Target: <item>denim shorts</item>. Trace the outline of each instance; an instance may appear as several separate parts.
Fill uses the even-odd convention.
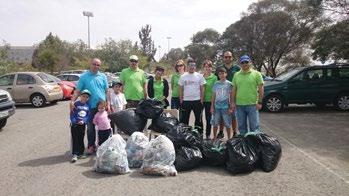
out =
[[[233,111],[233,114],[231,114],[229,113],[229,109],[215,109],[215,111],[211,119],[211,124],[215,127],[217,127],[220,123],[223,118],[224,126],[227,128],[231,128],[232,126],[232,115],[236,116],[235,115]]]

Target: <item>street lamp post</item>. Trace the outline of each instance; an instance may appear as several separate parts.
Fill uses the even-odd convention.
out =
[[[168,41],[168,54],[170,50],[170,41],[171,37],[167,37]]]
[[[94,16],[92,12],[87,11],[83,11],[83,16],[87,16],[88,20],[88,48],[90,48],[90,25],[89,18]]]

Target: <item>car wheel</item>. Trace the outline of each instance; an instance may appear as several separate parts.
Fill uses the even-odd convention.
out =
[[[1,129],[5,126],[7,122],[7,118],[3,119],[1,119],[0,122],[0,129]]]
[[[343,94],[339,95],[336,99],[334,104],[337,109],[343,111],[349,111],[349,94]]]
[[[263,106],[263,108],[270,112],[281,112],[284,108],[284,104],[285,104],[281,96],[277,95],[269,95],[265,100]]]
[[[31,102],[34,107],[40,107],[45,106],[46,102],[46,100],[44,96],[40,94],[35,94],[31,96]]]

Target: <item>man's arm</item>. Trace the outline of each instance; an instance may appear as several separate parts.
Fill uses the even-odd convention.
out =
[[[200,85],[200,100],[203,105],[204,98],[204,94],[205,88],[204,90],[204,85]]]
[[[262,105],[264,94],[264,89],[263,82],[262,84],[258,86],[258,99],[257,108],[259,111],[262,107]]]
[[[232,110],[234,111],[236,106],[236,86],[233,86],[233,88],[231,94],[231,104],[230,102]]]
[[[143,85],[144,98],[146,99],[148,97],[147,90],[147,84],[146,81]]]

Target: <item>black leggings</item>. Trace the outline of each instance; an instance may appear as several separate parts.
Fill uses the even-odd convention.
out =
[[[180,122],[185,124],[189,125],[190,114],[192,110],[194,112],[195,120],[195,125],[198,131],[198,132],[202,134],[203,132],[202,114],[203,106],[200,100],[195,100],[197,101],[183,101],[183,103],[181,105],[181,111]]]

